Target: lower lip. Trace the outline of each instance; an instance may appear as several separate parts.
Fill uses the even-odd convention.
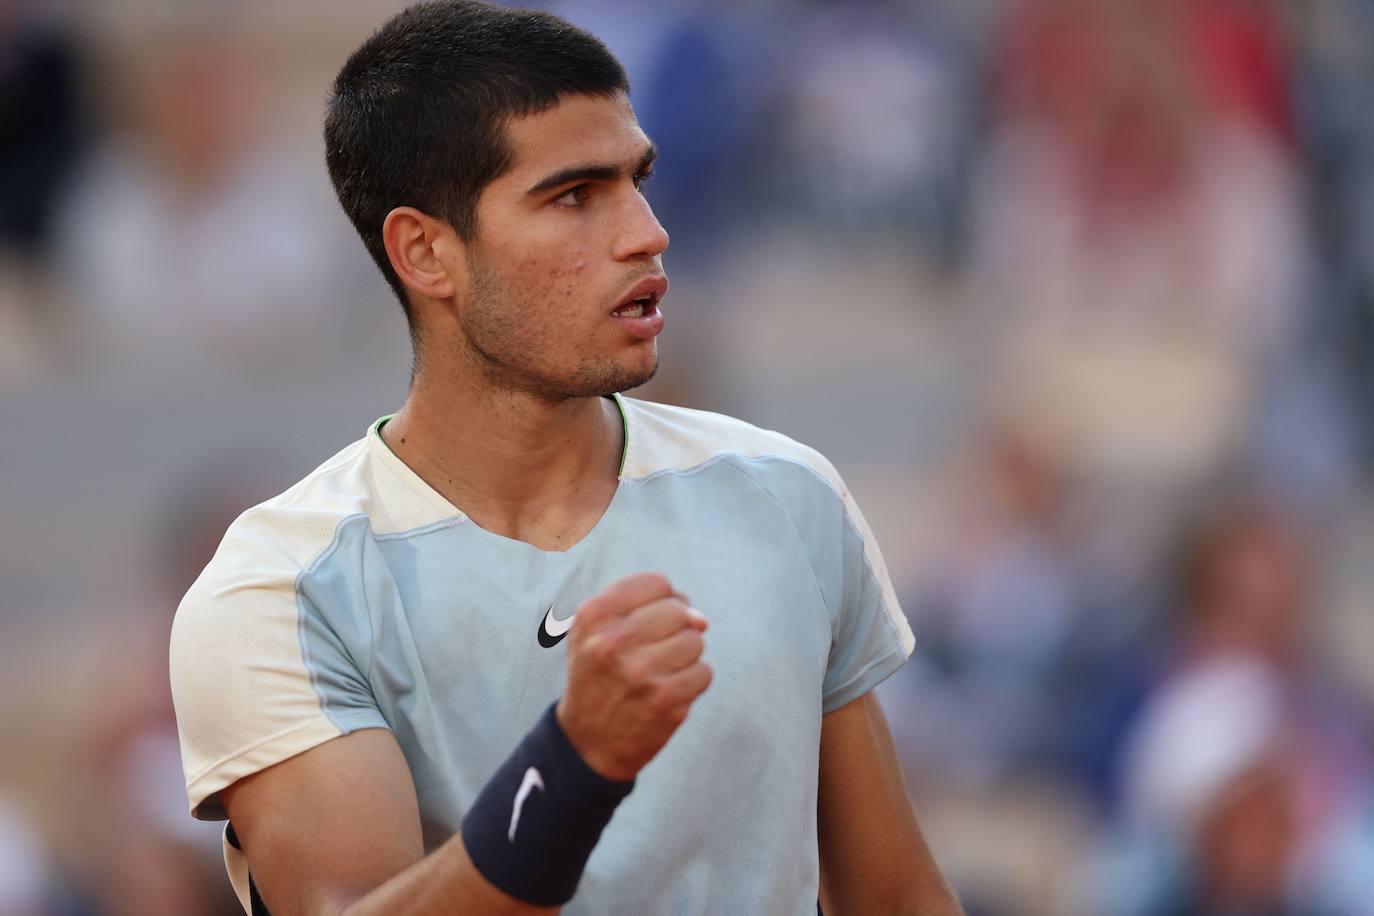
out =
[[[639,317],[627,317],[616,315],[609,316],[632,336],[641,339],[651,339],[657,336],[662,332],[664,325],[664,319],[661,311],[656,304]]]

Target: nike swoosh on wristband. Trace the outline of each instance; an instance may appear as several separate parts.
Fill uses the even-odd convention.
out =
[[[527,768],[519,788],[515,796],[510,824],[508,832],[508,840],[513,843],[523,805],[531,791],[536,787],[543,791],[544,785],[540,773],[534,766]]]
[[[560,642],[571,628],[576,617],[575,613],[563,620],[556,619],[553,614],[553,606],[551,605],[541,622],[537,634],[539,644],[545,648],[551,648]]]

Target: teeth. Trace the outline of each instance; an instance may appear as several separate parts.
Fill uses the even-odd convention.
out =
[[[615,312],[617,316],[634,318],[641,317],[644,312],[644,308],[642,304],[636,303],[634,304],[625,306]]]

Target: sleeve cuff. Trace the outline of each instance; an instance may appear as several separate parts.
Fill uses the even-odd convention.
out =
[[[366,728],[390,728],[376,709],[361,709],[334,716],[335,721],[325,718],[316,719],[275,734],[218,760],[187,779],[187,791],[191,815],[200,820],[222,820],[228,818],[217,793],[239,780],[311,749],[329,740]]]
[[[887,653],[872,662],[843,684],[823,693],[822,702],[822,715],[827,714],[844,706],[867,693],[898,670],[908,660],[911,650],[904,645],[896,645]]]

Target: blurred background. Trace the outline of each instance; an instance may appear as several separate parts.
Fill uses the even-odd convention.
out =
[[[643,396],[731,413],[820,447],[843,472],[877,533],[919,642],[915,658],[880,689],[927,836],[973,916],[1369,916],[1374,907],[1374,0],[855,0],[851,2],[574,0],[547,6],[601,35],[629,68],[639,117],[664,154],[648,195],[673,237],[663,370]],[[178,600],[240,510],[281,491],[402,402],[410,368],[402,315],[332,198],[322,162],[321,107],[333,72],[397,1],[0,0],[0,915],[236,913],[219,858],[218,828],[188,818],[165,673],[168,627]]]

